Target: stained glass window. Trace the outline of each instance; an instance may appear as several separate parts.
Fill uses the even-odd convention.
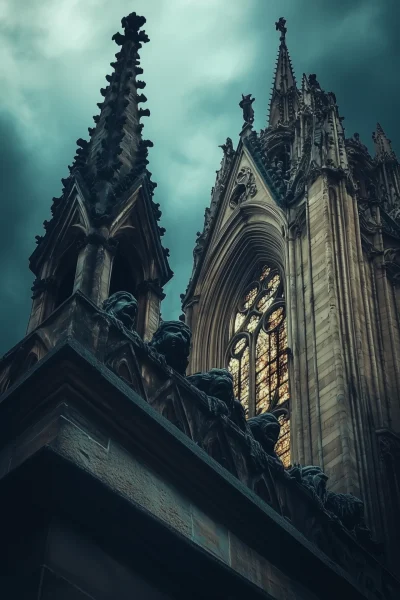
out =
[[[248,418],[267,411],[275,413],[281,425],[280,435],[276,448],[276,452],[287,467],[290,463],[290,396],[288,374],[288,354],[284,296],[281,278],[277,270],[267,265],[262,265],[253,275],[252,282],[246,288],[233,317],[232,337],[228,350],[228,368],[233,373],[236,397],[241,401],[245,409]]]

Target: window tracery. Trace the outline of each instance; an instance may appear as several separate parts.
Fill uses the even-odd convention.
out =
[[[244,406],[247,418],[269,411],[275,413],[281,425],[280,436],[275,450],[287,467],[290,463],[290,420],[289,405],[290,397],[288,375],[288,358],[286,317],[283,284],[277,270],[268,265],[264,265],[256,271],[252,282],[246,289],[236,309],[233,319],[233,333],[228,349],[228,367],[234,378],[235,395]]]

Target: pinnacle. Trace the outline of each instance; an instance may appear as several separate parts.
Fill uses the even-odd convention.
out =
[[[272,93],[272,97],[269,103],[269,125],[274,125],[281,119],[282,109],[285,121],[292,119],[297,106],[296,85],[296,81],[285,38],[287,29],[285,25],[286,21],[282,16],[275,24],[277,30],[281,32],[280,41],[277,58],[275,65],[273,84],[271,89]],[[280,94],[273,94],[277,92]]]
[[[103,100],[97,104],[100,112],[92,117],[96,126],[88,128],[89,142],[79,137],[73,163],[69,167],[70,175],[62,180],[64,198],[69,194],[78,173],[87,187],[89,202],[95,204],[97,213],[105,214],[110,213],[113,205],[118,201],[120,195],[125,193],[143,173],[149,178],[147,170],[147,161],[148,149],[154,145],[150,140],[141,140],[143,124],[139,122],[142,117],[150,116],[150,110],[138,107],[148,100],[143,93],[139,93],[146,85],[144,81],[136,80],[136,76],[143,73],[138,52],[143,43],[147,43],[149,39],[145,31],[140,30],[147,20],[133,13],[122,19],[123,33],[117,32],[112,38],[120,48],[111,64],[114,72],[106,76],[107,85],[99,90]],[[60,202],[53,203],[53,216]],[[149,187],[152,191],[156,184],[150,181]]]

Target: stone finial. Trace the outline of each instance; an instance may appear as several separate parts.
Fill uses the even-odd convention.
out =
[[[251,98],[252,94],[244,95],[242,93],[242,99],[239,104],[243,111],[243,118],[244,122],[251,125],[254,121],[254,110],[252,105],[256,98]]]
[[[287,31],[287,29],[285,25],[286,24],[286,20],[284,17],[280,17],[278,21],[275,23],[276,29],[276,30],[281,32],[280,40],[283,42],[285,40],[285,36]]]

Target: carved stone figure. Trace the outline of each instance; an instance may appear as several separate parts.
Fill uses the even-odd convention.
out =
[[[103,304],[103,310],[113,319],[121,323],[127,330],[132,331],[134,330],[136,323],[137,309],[138,307],[137,302],[133,295],[125,291],[118,291],[110,296]]]
[[[390,211],[388,213],[391,218],[398,222],[400,222],[400,209],[399,207],[395,207]]]
[[[252,105],[255,100],[255,98],[251,98],[252,94],[246,95],[242,95],[242,99],[239,105],[242,108],[243,112],[243,119],[245,123],[252,124],[254,121],[254,110],[252,106]]]
[[[197,388],[202,391],[208,396],[212,398],[216,398],[221,401],[227,406],[231,420],[241,429],[245,431],[247,427],[243,405],[239,401],[235,399],[233,384],[233,375],[226,369],[220,369],[214,368],[207,372],[203,373],[197,373],[187,377],[188,381]]]
[[[280,429],[280,425],[278,420],[274,414],[266,412],[248,419],[248,424],[253,435],[260,444],[266,453],[270,456],[277,459],[278,458],[275,452],[275,447],[279,437]]]
[[[282,42],[285,38],[285,35],[287,31],[287,30],[286,26],[285,28],[286,20],[284,17],[280,17],[276,23],[275,22],[276,30],[281,32],[281,40]]]
[[[226,140],[225,144],[220,145],[219,147],[223,150],[224,156],[229,156],[234,153],[233,144],[232,140],[229,136]]]
[[[364,516],[364,505],[363,501],[351,494],[345,494],[332,492],[327,490],[327,485],[328,477],[318,465],[302,466],[298,464],[291,467],[288,471],[289,475],[299,483],[305,487],[312,493],[314,498],[324,510],[329,512],[333,518],[339,521],[348,530],[354,533],[361,543],[367,543],[375,552],[377,549],[377,544],[371,540],[371,532],[365,523]]]
[[[196,233],[196,241],[195,246],[193,250],[193,259],[194,257],[193,266],[193,273],[196,269],[204,250],[208,231],[205,226],[203,233],[199,232]]]
[[[362,500],[350,494],[344,494],[331,492],[327,492],[325,504],[325,508],[337,516],[346,528],[351,531],[363,523],[364,515],[364,504]]]
[[[172,368],[182,375],[184,375],[188,362],[192,334],[188,326],[183,322],[179,320],[177,321],[162,321],[154,335],[149,345],[154,350],[163,355],[167,364]]]
[[[324,507],[327,496],[327,490],[326,488],[328,477],[319,466],[312,465],[310,466],[301,466],[300,464],[296,464],[288,470],[289,475],[300,484],[307,487],[321,507]]]
[[[321,87],[317,79],[316,74],[310,74],[308,78],[308,82],[310,86],[310,87],[321,90]]]

